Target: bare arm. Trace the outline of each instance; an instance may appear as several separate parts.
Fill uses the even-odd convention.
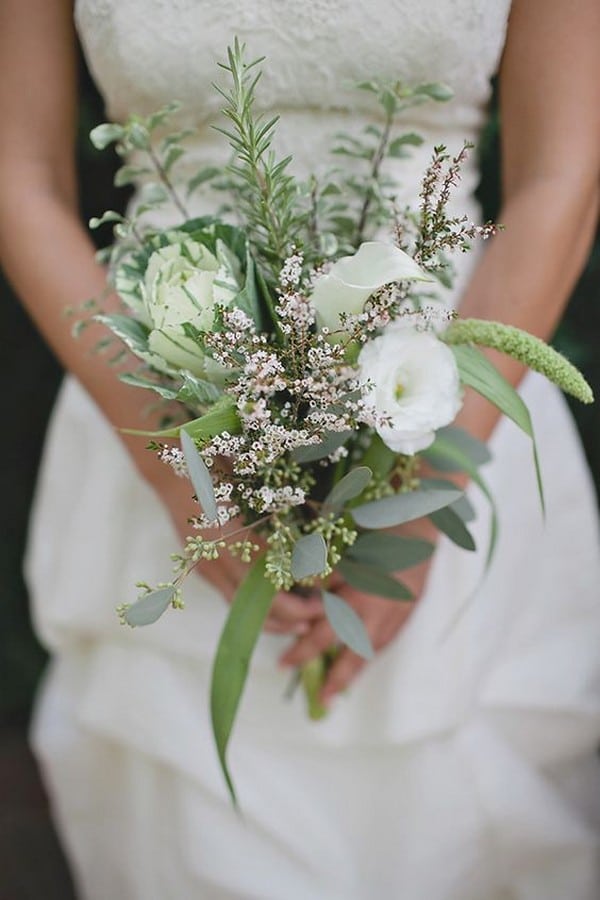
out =
[[[103,334],[103,327],[94,323],[77,342],[71,336],[73,321],[63,315],[67,306],[78,308],[85,299],[100,296],[106,288],[105,272],[96,262],[94,249],[85,228],[79,222],[73,145],[76,107],[76,52],[70,0],[2,0],[0,7],[0,120],[3,129],[0,144],[0,262],[29,312],[64,367],[77,377],[118,432],[121,427],[148,429],[156,425],[145,412],[146,405],[138,390],[121,383],[103,358],[91,351]],[[120,435],[138,470],[160,496],[181,535],[188,532],[187,519],[199,512],[192,500],[189,482],[178,478],[146,448],[144,440]],[[274,604],[270,624],[274,630],[297,629],[320,610],[320,603],[280,594]],[[245,568],[239,561],[229,559],[200,564],[208,578],[230,599]],[[165,563],[170,548],[165,547]]]
[[[594,0],[579,0],[568,5],[560,0],[514,0],[512,8],[507,41],[500,72],[503,205],[498,219],[507,227],[493,241],[475,273],[461,305],[461,315],[500,320],[550,339],[588,255],[598,216],[600,175],[600,5]],[[475,393],[469,394],[458,422],[480,438],[488,438],[499,417],[498,411]],[[497,353],[493,362],[514,385],[524,374],[522,366]]]
[[[494,239],[475,272],[461,304],[461,315],[506,322],[548,339],[553,332],[587,256],[597,219],[599,201],[600,145],[600,6],[596,0],[579,0],[568,4],[561,0],[514,0],[500,73],[503,165],[503,205],[499,219],[507,229]],[[337,590],[361,613],[376,649],[387,646],[407,619],[407,605],[366,595],[347,586]],[[485,441],[500,418],[497,409],[474,392],[468,392],[457,423]],[[335,636],[326,620],[321,620],[283,656],[284,664],[294,666],[309,660],[335,642]],[[366,663],[347,649],[340,654],[330,672],[324,692],[325,700],[345,689]],[[493,354],[495,365],[515,385],[524,373],[522,366],[499,354]],[[401,575],[418,597],[424,588],[428,567],[425,563]],[[410,525],[409,530],[435,541],[434,528],[428,520]]]

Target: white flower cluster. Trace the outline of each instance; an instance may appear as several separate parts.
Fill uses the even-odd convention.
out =
[[[170,466],[178,477],[188,477],[188,472],[187,465],[182,450],[176,447],[170,447],[164,444],[158,455],[160,460]]]
[[[306,499],[306,493],[300,488],[292,488],[290,485],[279,488],[273,488],[265,485],[258,489],[254,494],[252,500],[252,504],[257,511],[261,513],[272,512],[280,512],[294,506],[302,505]]]

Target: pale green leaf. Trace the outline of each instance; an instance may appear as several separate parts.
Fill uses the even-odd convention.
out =
[[[372,479],[372,473],[370,469],[365,466],[359,466],[349,472],[337,482],[324,500],[324,507],[333,510],[339,510],[350,500],[360,495]]]
[[[476,544],[471,534],[458,514],[451,507],[447,507],[430,514],[430,518],[437,528],[442,532],[461,548],[472,551],[476,550]]]
[[[396,526],[413,520],[429,514],[454,502],[462,496],[462,492],[457,489],[445,489],[441,490],[418,490],[396,495],[367,503],[352,509],[351,513],[358,526],[369,529],[376,529]]]
[[[344,558],[337,565],[337,569],[348,583],[359,590],[369,594],[396,600],[411,600],[413,596],[409,589],[399,581],[373,567]]]
[[[234,722],[245,684],[251,657],[276,592],[275,586],[265,577],[265,558],[261,557],[254,564],[236,592],[217,648],[212,671],[210,699],[212,724],[219,759],[226,782],[233,801],[237,806],[237,799],[227,763],[227,750]]]
[[[369,532],[360,535],[352,546],[347,549],[345,557],[376,568],[383,572],[394,572],[414,566],[430,557],[434,548],[430,542],[418,538],[402,537],[387,533]]]
[[[327,566],[327,545],[322,535],[316,532],[300,537],[296,542],[292,551],[291,566],[291,571],[295,580],[299,581],[306,578],[319,575],[324,572]]]
[[[143,595],[134,603],[124,611],[124,619],[130,625],[134,627],[139,626],[143,626],[154,623],[168,608],[175,593],[175,587],[171,586],[151,591]]]
[[[199,504],[210,521],[215,521],[218,517],[217,507],[211,475],[200,455],[194,441],[186,431],[182,430],[180,434],[180,442],[187,466],[189,476],[195,491]]]
[[[349,430],[344,432],[330,432],[321,443],[296,447],[291,454],[292,459],[299,463],[313,462],[328,456],[344,444],[349,439],[352,434]]]
[[[351,606],[346,603],[341,597],[327,591],[323,591],[322,596],[325,613],[331,626],[342,642],[357,654],[366,659],[373,659],[374,653],[370,638],[361,619]]]

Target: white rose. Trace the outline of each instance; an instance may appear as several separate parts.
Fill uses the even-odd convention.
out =
[[[206,375],[211,361],[206,357],[193,339],[185,333],[184,325],[189,324],[201,332],[210,332],[214,326],[214,304],[229,306],[241,289],[231,267],[231,261],[224,248],[218,249],[218,258],[200,243],[188,238],[159,249],[152,254],[148,263],[142,288],[145,309],[151,328],[148,340],[149,349],[172,365],[186,369],[199,376]]]
[[[333,332],[341,327],[340,313],[357,314],[361,313],[368,298],[377,290],[387,284],[398,281],[410,280],[433,281],[431,277],[425,273],[409,255],[392,244],[376,241],[362,243],[354,255],[340,258],[326,274],[317,279],[310,300],[317,313],[317,319],[321,327],[326,326]]]
[[[410,455],[426,448],[435,440],[435,430],[452,422],[462,405],[462,391],[455,359],[450,349],[430,332],[418,331],[411,325],[398,321],[389,326],[382,335],[366,343],[359,354],[359,377],[363,386],[363,397],[367,409],[375,418],[377,431],[386,445],[396,452]],[[381,419],[386,416],[391,424],[382,424]]]

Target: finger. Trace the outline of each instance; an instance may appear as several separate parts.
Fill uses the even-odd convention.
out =
[[[310,628],[309,622],[283,622],[274,617],[269,616],[265,622],[263,628],[264,631],[274,634],[288,634],[300,636],[306,634]]]
[[[336,643],[336,638],[334,632],[326,619],[322,618],[312,625],[308,633],[297,640],[280,658],[280,665],[287,667],[299,666],[317,657],[326,650]]]
[[[327,706],[333,697],[347,689],[351,683],[365,666],[367,661],[348,649],[343,649],[332,664],[320,695],[322,703]]]
[[[290,624],[309,621],[323,615],[323,609],[321,600],[319,595],[315,594],[305,598],[285,592],[279,592],[276,596],[272,604],[270,611],[270,616],[276,618],[282,623],[286,623]]]

